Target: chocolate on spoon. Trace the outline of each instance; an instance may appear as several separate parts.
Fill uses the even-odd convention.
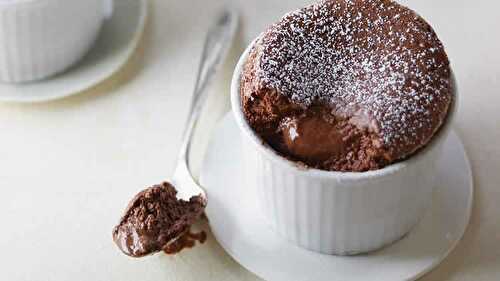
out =
[[[132,200],[126,209],[125,213],[120,222],[113,230],[113,240],[123,253],[129,256],[136,257],[141,257],[158,252],[164,249],[169,253],[177,252],[181,250],[185,247],[193,247],[196,236],[190,233],[190,228],[193,223],[200,218],[204,210],[205,204],[203,197],[199,196],[194,196],[188,201],[177,199],[177,190],[169,183],[166,182],[159,185],[156,185],[138,193]],[[200,242],[204,242],[201,234]],[[192,236],[194,239],[187,239]]]
[[[193,133],[200,116],[202,107],[208,95],[208,86],[221,66],[237,28],[238,16],[234,9],[226,9],[209,30],[205,42],[189,115],[185,132],[183,136],[176,169],[170,183],[165,183],[151,187],[137,194],[131,201],[119,223],[113,230],[113,240],[124,254],[134,257],[142,257],[163,250],[168,254],[175,254],[184,248],[194,246],[196,241],[204,242],[206,238],[205,233],[194,234],[190,232],[190,227],[203,213],[207,203],[207,198],[205,192],[193,178],[189,169],[188,157]]]

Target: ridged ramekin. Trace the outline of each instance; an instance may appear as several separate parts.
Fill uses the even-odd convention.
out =
[[[110,12],[111,0],[5,0],[0,2],[0,80],[4,82],[25,82],[43,79],[64,71],[82,58],[92,46],[98,35],[105,18]]]
[[[432,200],[437,160],[439,159],[442,146],[450,129],[451,120],[457,105],[456,97],[446,122],[426,147],[405,161],[396,163],[379,170],[358,173],[350,172],[336,172],[305,168],[279,155],[262,140],[251,128],[243,115],[240,94],[240,80],[243,67],[251,47],[249,47],[242,56],[234,72],[231,88],[232,109],[241,133],[242,140],[245,181],[249,188],[257,189],[259,205],[274,230],[292,243],[310,250],[327,254],[344,255],[351,255],[369,252],[379,249],[398,240],[408,233],[421,219]],[[456,86],[453,82],[453,87],[456,92]]]

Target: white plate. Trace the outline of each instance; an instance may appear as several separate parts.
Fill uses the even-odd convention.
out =
[[[14,84],[0,83],[0,101],[9,102],[23,102],[27,103],[48,101],[65,97],[79,93],[95,85],[109,77],[124,65],[135,49],[143,31],[147,14],[147,0],[114,0],[114,13],[112,17],[105,22],[98,39],[92,49],[84,58],[84,59],[67,71],[54,77],[44,80],[35,82],[20,84]]]
[[[464,233],[470,217],[473,196],[472,173],[462,143],[453,131],[446,141],[444,152],[439,164],[440,175],[436,182],[437,187],[432,207],[417,227],[406,237],[393,245],[372,254],[349,257],[330,256],[309,251],[290,244],[272,231],[257,206],[254,190],[241,181],[242,175],[240,144],[240,136],[232,114],[228,114],[221,122],[208,149],[201,174],[201,183],[207,191],[209,203],[206,211],[215,237],[225,250],[244,267],[267,280],[318,280],[414,280],[426,273],[439,264],[456,245]]]

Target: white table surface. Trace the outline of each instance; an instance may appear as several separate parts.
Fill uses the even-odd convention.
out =
[[[139,48],[124,69],[105,82],[80,95],[59,101],[34,105],[0,104],[0,183],[3,193],[0,197],[0,280],[187,280],[258,280],[224,253],[211,236],[206,244],[173,257],[158,254],[138,261],[122,256],[111,241],[111,230],[130,197],[147,185],[160,182],[168,177],[172,170],[190,97],[204,32],[222,1],[210,0],[151,0],[151,17]],[[500,18],[498,14],[500,2],[491,0],[405,0],[430,21],[447,47],[460,87],[461,103],[456,125],[469,153],[475,175],[476,199],[471,223],[463,240],[447,260],[421,280],[500,280],[500,145]],[[243,26],[230,58],[214,86],[214,95],[206,111],[208,116],[200,131],[195,157],[198,161],[215,119],[228,109],[228,92],[231,69],[243,47],[267,25],[285,12],[310,1],[298,0],[234,0],[243,12]]]

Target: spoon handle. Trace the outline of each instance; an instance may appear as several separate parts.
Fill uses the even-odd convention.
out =
[[[191,105],[185,130],[183,135],[181,147],[178,159],[178,166],[183,164],[189,168],[189,153],[193,132],[199,118],[203,105],[207,98],[209,92],[208,87],[217,72],[220,68],[229,50],[238,26],[238,15],[236,11],[232,9],[226,9],[218,17],[215,23],[209,30],[206,36],[200,63],[193,95]]]

